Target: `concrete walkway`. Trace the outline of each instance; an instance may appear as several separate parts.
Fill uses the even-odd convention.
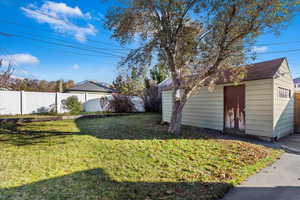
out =
[[[260,172],[252,176],[246,181],[242,184],[230,190],[228,194],[222,200],[300,200],[300,155],[288,153],[284,153],[280,159],[272,165],[264,169]]]
[[[288,152],[295,153],[300,155],[300,134],[294,134],[283,138],[278,141],[278,144],[280,144],[282,149],[286,150]]]

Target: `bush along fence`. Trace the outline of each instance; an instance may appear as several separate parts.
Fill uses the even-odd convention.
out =
[[[51,112],[64,113],[68,111],[64,103],[68,97],[72,96],[76,96],[83,106],[85,112],[90,112],[107,111],[108,107],[109,100],[114,97],[111,95],[106,95],[86,93],[58,93],[36,92],[14,91],[0,91],[0,115],[12,115],[25,114],[44,113]],[[143,101],[138,97],[130,97],[131,100],[135,107],[137,112],[143,112],[144,108]]]

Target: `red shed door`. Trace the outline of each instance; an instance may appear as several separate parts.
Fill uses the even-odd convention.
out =
[[[245,85],[240,85],[238,86],[225,86],[224,89],[224,131],[226,132],[239,133],[244,133],[245,131]]]

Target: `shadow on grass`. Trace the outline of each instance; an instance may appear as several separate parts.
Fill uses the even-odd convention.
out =
[[[221,198],[232,186],[228,183],[184,182],[181,179],[176,182],[163,182],[159,179],[155,182],[138,182],[118,181],[114,180],[102,169],[97,168],[85,171],[82,171],[60,177],[53,178],[12,188],[0,188],[0,199],[6,200],[15,199],[52,199],[56,200],[63,199],[77,199],[126,200],[133,199],[152,200],[175,199],[179,200],[184,199],[191,200],[198,199],[209,200]],[[172,135],[167,133],[167,126],[159,124],[159,115],[136,115],[138,116],[117,117],[97,119],[86,119],[82,118],[74,121],[70,121],[50,123],[34,123],[23,126],[27,129],[22,129],[22,126],[6,128],[10,134],[4,134],[1,138],[1,127],[0,130],[0,142],[19,146],[41,144],[47,143],[58,144],[74,141],[68,140],[68,136],[89,135],[99,139],[108,140],[145,140],[160,139],[164,140],[175,139],[231,139],[229,136],[225,136],[218,132],[196,128],[184,127],[182,135],[178,136]],[[264,188],[244,188],[245,192],[249,190],[262,194],[268,189]],[[68,129],[64,127],[71,124],[78,129]],[[239,138],[234,139],[239,140]]]
[[[84,117],[74,120],[77,130],[66,132],[64,124],[57,124],[55,123],[50,125],[47,123],[28,123],[10,124],[0,127],[0,137],[2,133],[4,135],[0,138],[0,142],[2,142],[18,146],[39,144],[48,143],[48,140],[53,138],[53,142],[62,140],[55,140],[72,135],[89,135],[99,139],[118,140],[145,140],[160,139],[164,140],[171,139],[202,139],[207,137],[200,134],[195,134],[191,132],[187,131],[181,135],[175,136],[177,135],[167,134],[167,125],[161,125],[158,116],[156,115],[146,119],[145,121],[145,117],[139,118],[140,114],[135,116],[127,116],[104,118],[92,119]]]
[[[49,144],[49,139],[54,138],[54,137],[57,139],[62,139],[68,134],[54,133],[44,133],[40,132],[36,133],[28,132],[17,132],[19,133],[9,134],[5,135],[5,136],[0,138],[0,143],[4,143],[17,146],[22,146],[40,144]],[[60,140],[60,142],[55,141],[55,144],[64,144],[63,140]],[[1,136],[1,132],[0,134]]]
[[[120,140],[149,140],[158,139],[162,140],[179,139],[213,139],[234,140],[243,141],[268,147],[279,149],[280,147],[275,145],[274,143],[261,141],[250,136],[246,137],[234,135],[225,134],[219,131],[183,126],[181,135],[172,135],[167,132],[168,126],[160,124],[160,116],[152,114],[142,114],[137,115],[92,119],[83,117],[75,120],[75,126],[77,127],[77,131],[66,132],[63,125],[52,124],[50,129],[46,129],[49,125],[46,123],[39,123],[35,126],[30,128],[30,130],[23,130],[18,128],[27,125],[25,124],[20,124],[16,126],[10,126],[6,128],[6,132],[1,131],[1,126],[0,129],[0,134],[9,132],[14,137],[7,137],[7,139],[0,139],[0,141],[5,142],[10,144],[21,145],[44,143],[52,137],[58,138],[58,137],[62,138],[71,135],[90,135],[99,139]]]
[[[26,200],[38,199],[49,200],[70,200],[74,199],[87,200],[127,200],[131,199],[140,200],[200,200],[216,200],[222,198],[233,186],[227,183],[187,182],[125,182],[113,181],[102,169],[97,168],[89,170],[77,172],[67,175],[23,185],[18,187],[6,188],[0,188],[0,199],[11,200],[19,199]],[[298,200],[300,196],[300,187],[292,186],[281,186],[279,187],[242,187],[236,188],[225,197],[224,200],[257,200],[266,199],[279,200],[283,199]]]
[[[174,199],[197,200],[195,199],[212,200],[222,198],[225,194],[232,186],[231,184],[225,183],[184,182],[156,182],[152,183],[146,182],[120,182],[112,180],[102,169],[97,168],[89,170],[77,172],[69,175],[50,179],[28,184],[18,187],[3,189],[0,188],[0,198],[7,200],[24,199],[22,200],[41,199],[45,200],[52,199],[58,200],[71,199],[92,200],[96,199],[107,200],[127,200],[131,199],[142,200]]]

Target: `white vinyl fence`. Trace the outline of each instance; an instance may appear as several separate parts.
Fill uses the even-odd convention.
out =
[[[102,101],[101,97],[105,96],[100,94],[78,93],[59,93],[37,92],[13,91],[0,91],[0,115],[8,115],[25,114],[44,113],[56,108],[58,113],[63,113],[68,111],[64,109],[62,102],[64,100],[71,96],[77,96],[79,100],[83,105],[86,112],[107,111]],[[132,97],[132,101],[135,106],[137,111],[144,112],[144,108],[143,101],[138,97]],[[112,95],[107,95],[108,99],[110,99]]]

